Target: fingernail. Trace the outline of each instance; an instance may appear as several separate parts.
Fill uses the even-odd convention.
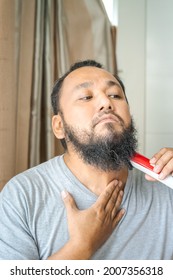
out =
[[[65,190],[64,189],[61,193],[62,198],[64,199],[68,196],[68,192]]]
[[[155,171],[153,172],[157,172],[156,173],[160,171],[160,169],[159,165],[155,165],[153,170]]]
[[[121,189],[120,194],[122,197],[124,192],[122,190]]]
[[[158,178],[161,180],[163,180],[165,176],[164,175],[163,173],[160,173]]]
[[[152,159],[151,157],[150,164],[155,164],[156,160],[156,158],[154,156]]]

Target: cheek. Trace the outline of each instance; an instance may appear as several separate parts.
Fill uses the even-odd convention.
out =
[[[85,126],[89,126],[91,124],[92,120],[92,113],[90,109],[89,108],[87,109],[83,107],[73,106],[69,108],[66,107],[64,111],[64,117],[67,123],[72,124],[70,125]]]
[[[124,105],[119,111],[120,117],[121,115],[126,125],[129,125],[131,121],[131,116],[130,112],[129,107],[128,105]]]

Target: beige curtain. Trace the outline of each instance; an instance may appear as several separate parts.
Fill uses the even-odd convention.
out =
[[[100,61],[109,71],[116,72],[115,46],[115,30],[110,23],[101,0],[0,0],[0,101],[0,189],[14,175],[28,168],[35,165],[63,152],[61,145],[53,136],[51,128],[51,119],[50,94],[54,81],[60,77],[76,60],[93,59]]]
[[[22,1],[4,0],[0,0],[0,101],[1,99],[0,106],[0,189],[14,175],[28,167],[28,152],[29,134],[30,112],[30,103],[32,79],[33,50],[34,34],[35,10],[35,1],[31,0]]]
[[[13,36],[14,30],[14,16],[13,12],[14,8],[14,2],[10,7],[10,1],[5,1],[0,1],[0,186],[2,187],[8,178],[9,178],[14,174],[15,144],[15,139],[13,138],[15,131],[16,127],[15,116],[15,112],[16,92],[14,91],[15,87],[15,81],[14,77],[15,73],[14,56],[14,40]]]

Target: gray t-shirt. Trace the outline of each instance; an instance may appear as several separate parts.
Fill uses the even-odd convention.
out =
[[[67,241],[69,237],[66,214],[66,210],[61,197],[61,191],[65,189],[73,195],[79,209],[85,209],[89,207],[97,200],[97,196],[80,183],[76,177],[71,172],[64,163],[63,156],[59,156],[26,171],[16,176],[8,182],[0,194],[0,259],[45,259],[61,248]],[[129,171],[129,173],[123,197],[122,207],[126,209],[126,213],[110,237],[98,251],[93,255],[92,259],[173,259],[173,190],[160,183],[149,182],[145,180],[143,173],[134,171]]]

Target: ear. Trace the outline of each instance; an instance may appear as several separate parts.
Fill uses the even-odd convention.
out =
[[[64,129],[62,119],[60,115],[58,114],[59,115],[54,115],[52,118],[52,127],[54,134],[57,137],[55,138],[61,139],[65,138]]]

